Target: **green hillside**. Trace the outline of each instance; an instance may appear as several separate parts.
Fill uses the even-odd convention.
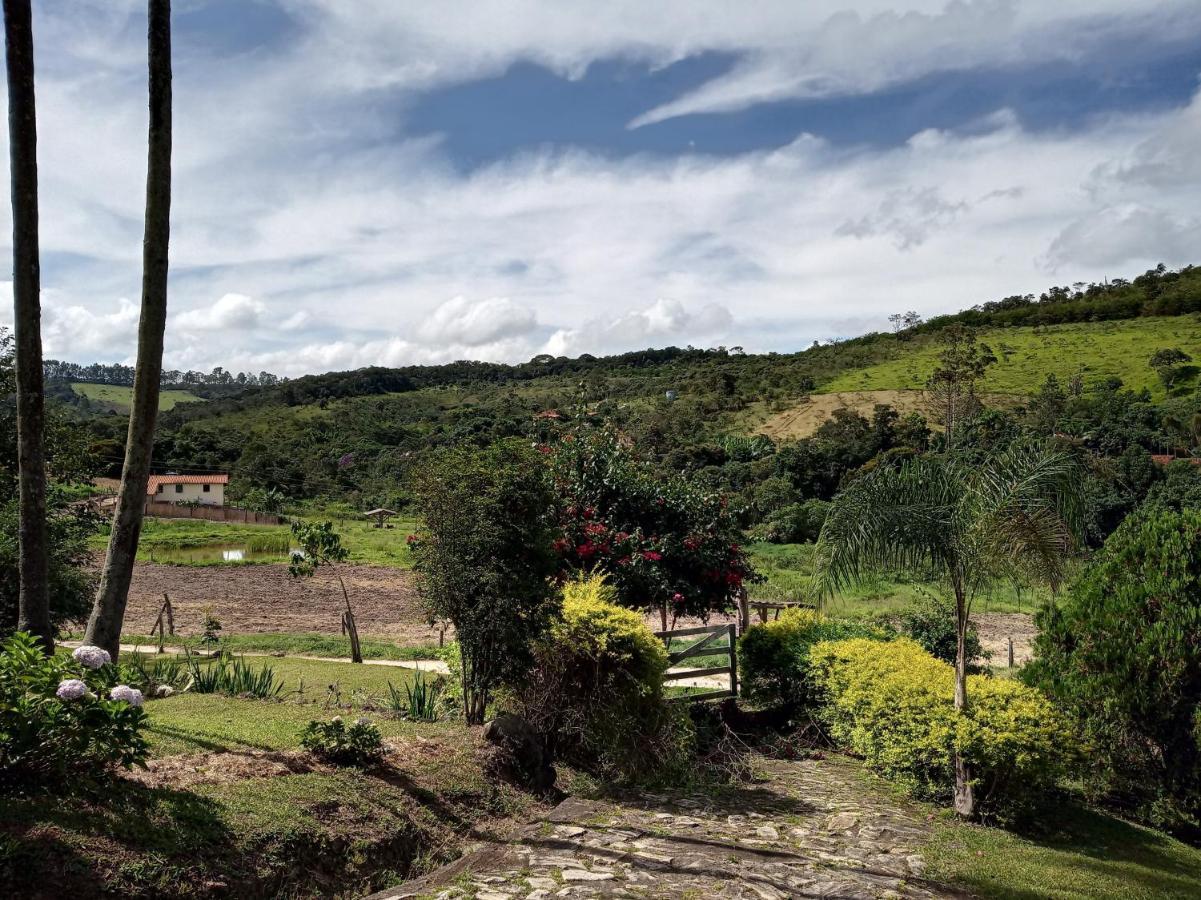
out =
[[[70,385],[74,392],[93,401],[110,404],[118,412],[128,412],[131,404],[133,387],[125,386],[75,382]],[[188,391],[167,389],[160,391],[159,402],[159,411],[172,409],[177,405],[182,403],[203,402],[203,398],[197,396]]]
[[[1163,397],[1164,389],[1147,363],[1152,354],[1163,347],[1178,347],[1195,358],[1201,358],[1201,317],[1195,315],[1033,327],[996,328],[981,330],[981,340],[989,344],[999,361],[989,369],[982,388],[988,392],[1026,395],[1036,390],[1048,374],[1054,374],[1063,382],[1080,372],[1088,385],[1113,377],[1120,378],[1126,387],[1137,390],[1147,387],[1156,398]],[[900,343],[901,353],[894,358],[845,372],[816,387],[819,393],[858,391],[922,389],[937,364],[939,347],[931,335]]]

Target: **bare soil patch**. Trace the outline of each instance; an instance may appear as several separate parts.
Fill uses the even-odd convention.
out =
[[[985,613],[972,615],[972,620],[976,625],[982,646],[992,654],[990,662],[993,666],[1006,666],[1008,651],[1008,639],[1013,638],[1015,665],[1022,665],[1032,657],[1032,642],[1037,634],[1032,615],[1024,613]]]
[[[178,566],[140,562],[135,565],[125,622],[127,632],[148,633],[153,625],[165,593],[170,596],[175,613],[176,631],[183,637],[199,636],[207,610],[221,621],[225,634],[312,633],[339,634],[343,598],[336,579],[323,573],[311,578],[292,579],[286,565],[264,564],[237,566]],[[428,625],[417,596],[412,573],[402,569],[347,564],[339,569],[348,589],[361,635],[391,639],[400,645],[416,646],[437,642],[437,632]]]
[[[919,412],[934,424],[938,419],[933,403],[927,391],[913,390],[878,390],[874,391],[848,391],[825,394],[815,394],[802,399],[789,409],[771,416],[756,429],[757,433],[764,434],[776,440],[805,438],[813,435],[839,409],[848,409],[870,419],[876,404],[888,404],[903,416],[913,412]],[[1004,408],[1014,406],[1015,397],[1007,394],[982,394],[979,399],[990,407]]]

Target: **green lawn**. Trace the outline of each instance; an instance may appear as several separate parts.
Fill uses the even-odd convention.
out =
[[[809,584],[813,569],[813,544],[784,544],[754,543],[747,548],[754,566],[768,579],[765,583],[750,586],[751,599],[810,601]],[[906,606],[928,593],[938,594],[941,589],[936,583],[925,584],[918,582],[877,577],[868,579],[856,586],[839,592],[827,601],[825,608],[832,615],[856,617],[893,612]],[[994,595],[979,598],[973,608],[976,613],[1001,612],[1033,612],[1050,596],[1044,587],[1029,588],[1019,592],[1007,586],[997,590]]]
[[[112,404],[117,412],[129,412],[132,400],[132,387],[87,383],[72,383],[71,387],[74,392],[91,400]],[[169,410],[181,403],[204,402],[203,398],[197,396],[186,390],[166,389],[159,392],[159,411]]]
[[[144,523],[138,551],[138,560],[188,565],[240,565],[256,562],[287,562],[286,547],[292,546],[289,527],[214,522],[203,520],[149,518]],[[308,521],[332,521],[349,553],[349,562],[411,569],[412,561],[406,538],[418,527],[413,518],[392,519],[393,528],[375,528],[367,521],[351,516],[347,511],[302,509],[295,516]],[[195,553],[206,548],[243,547],[253,551],[260,545],[272,547],[272,551],[244,562],[230,563]],[[89,541],[92,549],[105,550],[108,539],[108,526],[104,525]]]
[[[1195,898],[1201,895],[1201,851],[1157,832],[1068,803],[1057,806],[1040,819],[1041,833],[1022,835],[1001,829],[951,823],[940,826],[926,855],[930,863],[927,877],[961,885],[979,897],[1021,900],[1055,897],[1064,900],[1157,900],[1163,898]]]
[[[1116,375],[1131,389],[1149,388],[1156,397],[1163,398],[1163,388],[1147,361],[1158,348],[1178,347],[1196,358],[1201,352],[1201,319],[1195,315],[1157,318],[1142,318],[1117,322],[1082,323],[1036,328],[1027,327],[986,330],[980,336],[996,354],[998,362],[989,369],[980,389],[986,392],[1026,395],[1038,389],[1048,373],[1055,373],[1062,384],[1081,370],[1087,385]],[[937,362],[939,347],[925,338],[896,359],[841,374],[819,388],[821,393],[864,390],[923,389]]]
[[[278,653],[297,656],[314,656],[341,659],[349,656],[349,639],[338,635],[311,633],[264,633],[260,634],[221,634],[220,646],[234,654],[246,652],[259,653]],[[389,641],[364,638],[359,642],[365,660],[417,660],[438,658],[441,651],[437,646],[399,646]],[[158,636],[130,633],[123,633],[121,643],[139,645],[148,648],[157,646]],[[168,647],[186,645],[196,647],[196,639],[187,640],[169,634],[164,643]],[[66,639],[79,639],[81,634],[70,634]]]

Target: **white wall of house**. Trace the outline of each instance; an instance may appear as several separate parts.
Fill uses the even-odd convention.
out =
[[[217,484],[159,484],[157,493],[150,498],[155,501],[172,503],[198,501],[202,504],[220,506],[224,506],[224,491],[225,485]]]

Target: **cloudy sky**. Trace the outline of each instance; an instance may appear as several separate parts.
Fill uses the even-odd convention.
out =
[[[1155,264],[1201,262],[1201,0],[861,0],[857,3],[786,0],[400,2],[396,0],[175,0],[175,170],[167,365],[179,368],[267,369],[282,374],[470,358],[519,362],[538,353],[601,353],[672,344],[788,351],[825,339],[885,328],[887,313],[913,308],[927,315],[1046,286],[1135,274]],[[35,1],[45,333],[47,355],[79,361],[132,361],[139,295],[146,118],[144,3],[131,0]]]

